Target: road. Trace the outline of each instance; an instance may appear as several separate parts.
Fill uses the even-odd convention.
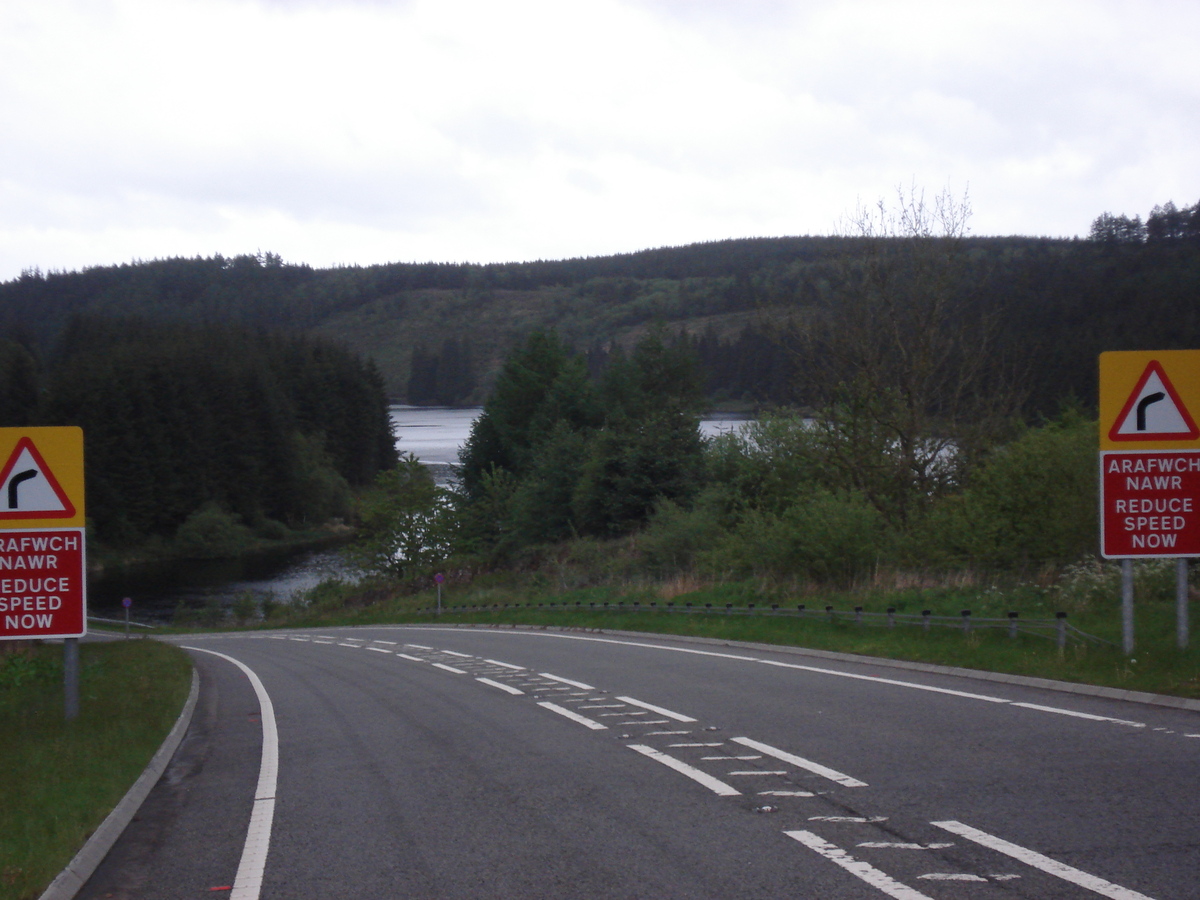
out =
[[[499,629],[384,626],[365,628],[187,637],[201,680],[201,698],[191,729],[163,780],[80,896],[87,898],[643,898],[1052,898],[1200,898],[1200,713],[795,654],[646,637]],[[278,776],[268,770],[275,728]]]

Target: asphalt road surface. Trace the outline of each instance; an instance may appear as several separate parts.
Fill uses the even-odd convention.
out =
[[[1200,713],[805,656],[660,638],[500,629],[384,626],[184,638],[201,676],[201,698],[188,736],[138,816],[79,896],[86,898],[710,898],[882,898],[947,900],[1200,897]]]

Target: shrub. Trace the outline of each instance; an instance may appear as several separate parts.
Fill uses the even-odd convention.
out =
[[[244,550],[253,537],[252,532],[242,524],[239,517],[224,511],[216,502],[209,502],[194,512],[179,526],[174,541],[177,554],[184,558],[219,558],[236,556]]]

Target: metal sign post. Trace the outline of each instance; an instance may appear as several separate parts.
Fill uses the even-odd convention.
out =
[[[1176,619],[1178,648],[1185,649],[1189,642],[1187,558],[1200,556],[1200,411],[1200,351],[1135,351],[1103,353],[1100,357],[1100,485],[1101,556],[1122,560],[1122,603],[1123,647],[1128,655],[1134,651],[1133,558],[1176,558]]]

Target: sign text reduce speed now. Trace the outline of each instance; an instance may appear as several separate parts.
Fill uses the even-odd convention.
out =
[[[0,531],[0,638],[74,637],[85,634],[85,566],[84,529],[69,529]]]
[[[1200,556],[1200,451],[1175,451],[1101,452],[1101,485],[1102,555],[1107,558],[1146,557],[1178,557]]]

